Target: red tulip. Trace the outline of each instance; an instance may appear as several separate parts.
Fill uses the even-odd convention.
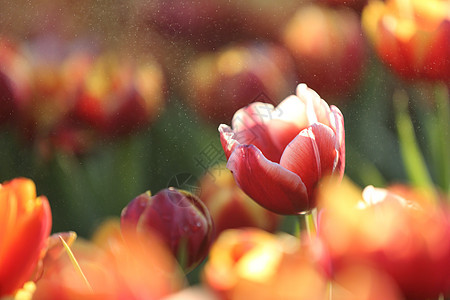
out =
[[[121,215],[121,226],[125,229],[137,232],[145,237],[148,231],[150,230],[160,235],[184,269],[189,271],[196,267],[207,255],[212,238],[213,230],[212,219],[205,205],[195,196],[185,191],[170,188],[161,191],[152,197],[149,192],[139,195],[124,208]]]
[[[345,165],[344,119],[341,113],[337,107],[328,105],[318,94],[304,84],[300,84],[297,88],[297,95],[289,97],[275,108],[271,104],[254,103],[236,112],[232,121],[232,128],[226,125],[221,125],[219,129],[222,145],[228,160],[227,166],[232,172],[239,186],[254,200],[267,209],[280,214],[296,214],[315,208],[315,190],[320,179],[325,176],[335,174],[342,178]]]
[[[22,286],[30,277],[39,260],[40,256],[50,232],[52,223],[50,207],[47,198],[43,196],[36,198],[36,189],[34,184],[30,179],[18,178],[0,185],[0,296],[8,295],[12,294]]]

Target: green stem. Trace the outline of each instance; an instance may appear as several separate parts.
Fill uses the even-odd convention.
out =
[[[308,240],[311,241],[314,236],[315,238],[316,232],[314,217],[311,210],[309,210],[305,212],[298,215],[298,228],[299,228],[298,232],[298,236],[299,236],[301,240],[304,235],[305,237],[305,233],[307,233]]]

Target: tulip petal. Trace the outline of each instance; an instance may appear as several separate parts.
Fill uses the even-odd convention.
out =
[[[314,123],[319,122],[328,126],[330,126],[330,108],[326,102],[313,90],[310,88],[308,88],[306,84],[298,84],[296,92],[297,96],[306,106],[306,114],[308,121],[309,125]]]
[[[235,134],[233,130],[227,125],[223,124],[221,124],[218,129],[218,130],[220,134],[220,139],[222,147],[226,156],[227,161],[233,152],[235,147],[235,146],[240,144],[235,138]]]
[[[277,146],[277,144],[273,141],[268,129],[268,124],[275,118],[279,117],[279,113],[274,109],[273,105],[259,102],[255,102],[237,111],[233,117],[232,124],[233,130],[235,133],[234,139],[241,144],[252,144],[254,145],[263,152],[266,158],[274,162],[278,162],[284,149]]]
[[[315,123],[300,133],[286,148],[281,158],[280,165],[285,168],[295,173],[300,176],[308,191],[308,196],[312,197],[316,185],[321,178],[332,173],[336,155],[335,144],[336,137],[332,129],[320,123]]]
[[[231,170],[240,188],[250,196],[254,200],[262,206],[276,213],[283,214],[295,214],[309,209],[308,197],[306,187],[299,176],[275,163],[268,160],[259,149],[252,145],[238,145],[234,150],[228,161],[227,167]]]
[[[331,121],[331,125],[336,135],[336,142],[335,147],[338,152],[336,164],[335,168],[337,173],[342,178],[344,173],[345,165],[345,139],[344,120],[343,116],[339,109],[335,106],[331,106],[332,117]]]

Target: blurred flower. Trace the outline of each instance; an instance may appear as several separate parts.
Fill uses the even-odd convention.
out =
[[[47,198],[44,196],[36,197],[36,189],[35,184],[31,180],[23,178],[17,178],[0,185],[0,296],[10,295],[23,286],[24,283],[29,280],[32,273],[38,262],[42,250],[50,233],[52,221],[50,207]]]
[[[220,298],[230,300],[247,299],[324,299],[326,287],[325,279],[316,267],[312,258],[307,248],[300,248],[299,241],[294,237],[286,234],[277,236],[255,228],[250,229],[230,229],[222,233],[211,249],[209,259],[204,269],[204,280],[211,289],[215,291]]]
[[[355,262],[352,264],[345,265],[334,274],[332,283],[331,284],[331,300],[377,300],[381,299],[386,300],[400,300],[404,299],[395,282],[391,279],[389,275],[369,265]]]
[[[233,173],[235,179],[244,192],[262,206],[276,213],[283,214],[297,214],[314,208],[316,204],[315,197],[316,186],[321,178],[328,175],[335,174],[339,179],[343,176],[345,161],[344,120],[342,115],[337,107],[328,105],[319,95],[304,84],[300,84],[297,88],[297,95],[288,97],[275,108],[271,105],[257,102],[237,111],[232,120],[232,128],[222,124],[219,129],[222,145],[228,161],[227,166]]]
[[[386,2],[378,1],[371,1],[368,6],[364,9],[362,18],[365,31],[375,48],[381,60],[398,74],[406,79],[423,78],[433,80],[440,80],[450,83],[450,62],[449,58],[450,48],[450,2],[445,0],[432,0],[428,1],[414,0],[387,0]]]
[[[217,52],[204,54],[200,56],[189,66],[188,75],[184,89],[190,100],[190,104],[200,113],[214,123],[224,122],[230,118],[237,109],[255,101],[268,102],[277,101],[290,94],[291,88],[295,83],[295,71],[291,57],[282,47],[265,43],[234,46],[221,49]]]
[[[12,118],[14,111],[14,97],[11,85],[6,75],[0,70],[0,125],[1,125],[8,121]]]
[[[201,263],[208,253],[213,234],[213,224],[209,212],[203,203],[195,196],[186,191],[170,188],[161,191],[153,196],[148,192],[140,195],[130,202],[123,210],[121,216],[121,222],[122,228],[129,230],[138,232],[145,239],[148,230],[156,232],[167,245],[179,262],[182,267],[187,273]]]
[[[348,97],[347,93],[355,90],[362,75],[365,55],[365,46],[358,15],[354,11],[344,8],[331,8],[314,4],[302,6],[286,25],[282,31],[281,36],[284,45],[294,58],[297,69],[299,81],[306,83],[324,97],[339,100],[344,100]]]
[[[368,0],[317,0],[317,2],[321,2],[331,6],[346,6],[354,9],[355,11],[360,12],[361,12],[365,5],[367,4]]]
[[[145,27],[153,28],[175,40],[182,40],[186,46],[188,45],[200,49],[212,49],[231,41],[236,37],[240,29],[239,22],[234,16],[227,2],[219,0],[161,0],[151,1],[139,0],[135,2],[140,19],[143,21]]]
[[[154,61],[150,59],[135,61],[113,53],[107,53],[95,59],[84,77],[80,95],[76,103],[75,112],[77,118],[92,126],[107,136],[117,136],[126,135],[144,127],[157,116],[164,103],[165,80],[160,66]]]
[[[279,31],[301,5],[310,0],[281,0],[277,1],[267,0],[249,0],[245,1],[235,0],[230,0],[228,1],[232,8],[234,17],[238,19],[240,24],[243,37],[247,40],[254,40],[259,39],[275,41],[278,40]]]
[[[175,261],[162,241],[154,234],[149,232],[146,240],[139,239],[134,233],[123,230],[122,234],[118,220],[105,223],[94,235],[94,243],[80,239],[67,241],[74,258],[79,267],[79,271],[67,251],[62,246],[61,241],[49,248],[43,261],[43,273],[37,281],[33,299],[118,299],[142,300],[147,299],[160,299],[177,291],[185,284]]]
[[[362,192],[351,184],[345,181],[342,186],[324,185],[320,192],[319,208],[323,208],[319,218],[318,234],[326,249],[327,254],[332,263],[331,271],[337,272],[346,264],[354,262],[362,262],[373,266],[386,273],[393,278],[407,299],[428,299],[436,297],[443,292],[448,292],[450,287],[448,279],[450,275],[450,215],[446,209],[430,205],[422,207],[408,199],[404,199],[384,189],[379,189],[369,186]]]
[[[216,236],[219,236],[222,231],[233,228],[250,227],[257,227],[272,232],[276,230],[280,220],[280,216],[264,208],[257,204],[242,191],[237,185],[230,171],[223,164],[209,170],[200,181],[199,188],[200,194],[198,195],[205,204],[209,210],[214,223]]]
[[[19,43],[16,41],[0,36],[0,124],[10,121],[16,121],[18,108],[23,101],[29,97],[31,90],[31,66],[29,61],[25,57]]]

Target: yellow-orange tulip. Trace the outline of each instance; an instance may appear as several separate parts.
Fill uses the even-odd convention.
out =
[[[268,300],[275,299],[306,299],[311,300],[324,299],[326,288],[326,283],[322,273],[317,269],[308,249],[300,247],[298,240],[291,236],[277,236],[256,228],[246,229],[231,229],[223,232],[211,249],[209,260],[205,266],[204,273],[205,282],[222,298],[227,300],[260,299]]]

